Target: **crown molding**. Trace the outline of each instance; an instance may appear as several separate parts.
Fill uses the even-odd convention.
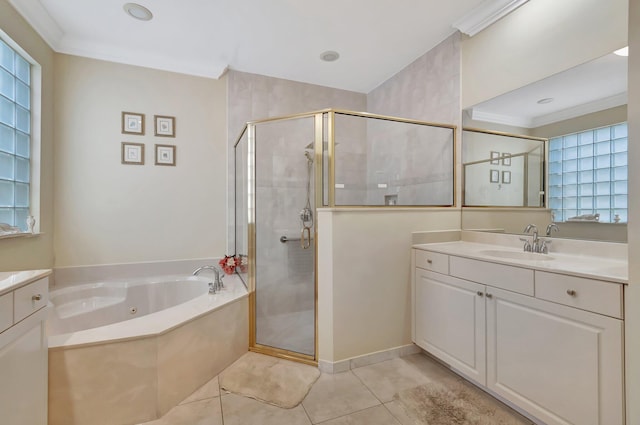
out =
[[[626,92],[615,95],[547,114],[530,118],[504,115],[481,111],[475,108],[471,109],[470,116],[473,120],[526,128],[535,128],[574,118],[627,104],[628,96]]]
[[[64,32],[46,10],[39,0],[9,0],[9,2],[16,10],[44,40],[54,51],[57,51],[64,36]]]
[[[532,128],[532,120],[527,118],[521,117],[498,114],[487,112],[481,111],[473,107],[470,115],[473,120],[480,121],[488,122],[518,127],[528,128]]]
[[[628,94],[625,92],[619,94],[604,98],[552,113],[535,117],[531,120],[532,124],[532,127],[538,127],[578,117],[584,115],[597,112],[619,106],[627,104],[628,100]]]
[[[472,37],[492,24],[521,6],[529,0],[485,0],[477,7],[452,24],[452,26],[461,32]]]

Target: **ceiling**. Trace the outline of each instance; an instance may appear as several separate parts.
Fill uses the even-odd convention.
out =
[[[481,103],[471,108],[470,115],[471,119],[528,128],[533,128],[622,105],[627,104],[627,66],[628,58],[611,53],[599,58]],[[553,102],[540,104],[538,100],[552,98]]]
[[[123,6],[128,0],[9,0],[55,51],[70,54],[214,78],[221,76],[227,68],[281,78],[367,93],[456,31],[452,24],[490,10],[495,11],[513,3],[523,4],[526,0],[403,0],[320,0],[141,0],[137,2],[152,11],[154,18],[147,22],[136,20],[124,13]],[[341,57],[335,62],[322,62],[318,56],[327,49],[339,52]]]

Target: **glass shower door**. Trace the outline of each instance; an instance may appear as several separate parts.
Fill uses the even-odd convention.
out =
[[[254,315],[255,319],[255,344],[264,349],[315,357],[315,261],[314,150],[314,116],[262,122],[255,125],[255,262],[256,267]]]

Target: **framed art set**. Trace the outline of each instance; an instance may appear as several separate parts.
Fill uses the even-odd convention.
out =
[[[121,142],[121,160],[122,164],[137,165],[144,165],[145,161],[145,147],[144,143],[125,142]],[[122,134],[136,135],[143,136],[145,133],[145,115],[140,113],[126,112],[122,112]],[[175,117],[167,116],[154,115],[154,136],[159,137],[175,138],[176,130]],[[155,165],[176,166],[176,146],[167,144],[155,144]]]
[[[490,165],[496,165],[511,166],[511,153],[502,153],[495,151],[490,151]],[[511,184],[511,171],[502,171],[495,169],[490,169],[490,183],[496,183]]]

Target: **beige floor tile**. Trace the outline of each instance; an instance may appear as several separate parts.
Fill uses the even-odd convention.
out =
[[[342,373],[334,374],[322,374],[316,382],[302,404],[314,424],[324,421],[342,416],[381,404],[378,400],[351,371]]]
[[[211,380],[201,387],[188,397],[179,404],[191,403],[192,402],[217,397],[220,395],[218,376],[217,376]]]
[[[389,412],[384,406],[380,405],[331,420],[322,423],[321,425],[401,425]]]
[[[161,419],[143,424],[144,425],[222,425],[223,423],[219,397],[206,400],[198,401],[187,404],[177,406],[172,409],[165,415]]]
[[[310,425],[310,422],[301,404],[292,409],[285,409],[264,403],[246,397],[230,394],[224,394],[221,398],[224,417],[224,425]]]
[[[422,354],[417,354],[394,359],[371,365],[353,369],[353,373],[384,403],[388,402],[393,400],[395,394],[401,391],[421,385],[434,380],[459,379],[456,375],[432,359]]]

